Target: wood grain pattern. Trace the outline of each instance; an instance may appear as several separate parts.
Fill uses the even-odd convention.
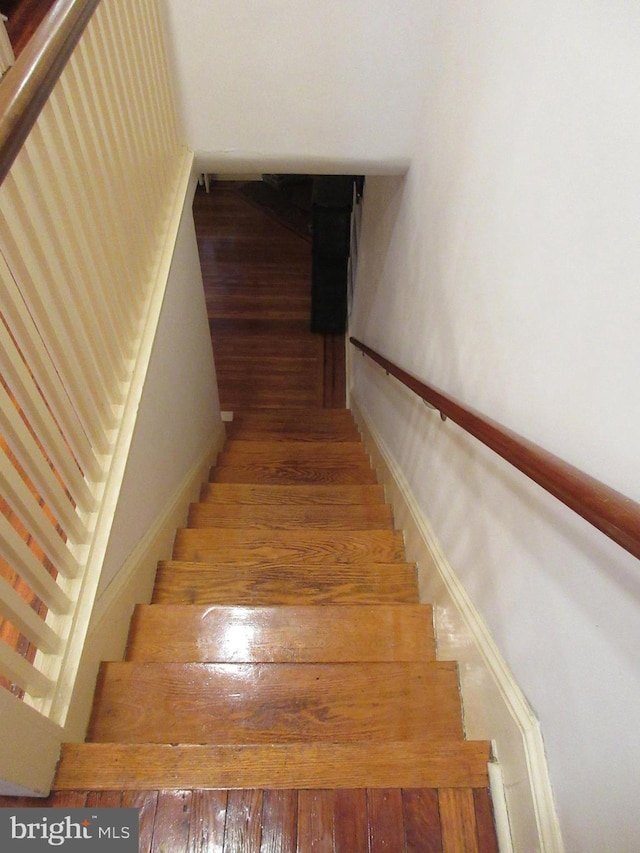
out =
[[[216,359],[216,373],[218,381],[218,390],[223,410],[235,411],[242,406],[247,399],[251,400],[253,405],[268,407],[283,405],[297,405],[302,408],[321,404],[324,397],[322,365],[320,358],[316,360],[248,357],[244,358],[229,358],[220,355]],[[321,341],[318,349],[321,353]]]
[[[267,504],[271,505],[288,504],[308,505],[313,504],[346,506],[352,504],[371,504],[384,503],[384,488],[379,484],[359,485],[288,485],[207,483],[202,487],[201,500],[203,502],[237,506]]]
[[[352,414],[349,410],[343,408],[339,409],[307,408],[301,412],[298,408],[284,407],[268,409],[253,409],[249,407],[244,407],[234,415],[230,426],[248,428],[256,430],[269,430],[277,428],[285,439],[291,438],[292,433],[302,429],[307,429],[312,433],[319,429],[328,430],[353,429],[355,425]]]
[[[344,463],[316,468],[300,464],[283,465],[258,462],[248,462],[242,465],[225,466],[220,464],[211,472],[210,483],[242,483],[294,485],[298,484],[358,485],[374,484],[378,481],[375,472],[370,469],[367,461],[354,460]]]
[[[301,565],[322,564],[327,562],[353,564],[376,562],[405,562],[403,536],[398,532],[384,530],[360,531],[290,530],[262,531],[221,528],[217,529],[184,529],[177,531],[174,543],[173,560],[208,562],[215,561],[217,566],[234,565],[263,567],[294,563]]]
[[[183,561],[162,561],[159,565],[152,599],[154,604],[171,603],[261,605],[278,605],[348,603],[367,604],[390,603],[418,603],[416,566],[408,563],[372,563],[353,565],[327,562],[317,565],[294,564],[267,566],[229,566]]]
[[[103,789],[149,789],[160,787],[184,787],[231,788],[258,787],[278,789],[323,787],[341,788],[378,787],[487,787],[489,751],[488,743],[458,740],[446,742],[417,741],[364,743],[305,743],[275,744],[197,745],[93,743],[64,745],[55,784],[55,790],[86,788]]]
[[[402,791],[396,787],[388,789],[372,789],[368,793],[369,827],[369,847],[370,853],[385,853],[390,850],[403,851],[405,846],[404,822],[402,807]]]
[[[442,838],[438,812],[439,790],[434,788],[386,790],[367,788],[333,789],[313,788],[299,791],[266,789],[241,790],[187,789],[182,791],[154,790],[135,792],[108,792],[105,799],[85,789],[56,792],[46,799],[0,798],[0,807],[62,808],[85,805],[89,802],[118,802],[141,809],[140,851],[179,851],[219,853],[260,849],[260,853],[290,853],[295,850],[308,853],[316,842],[337,853],[370,853],[369,837],[380,840],[391,837],[388,828],[404,821],[404,833],[381,849],[411,853],[442,853]],[[479,841],[481,853],[490,853],[497,848],[494,835],[486,847]],[[487,794],[483,788],[468,789],[471,796],[477,798]],[[380,816],[387,820],[386,837],[380,833]],[[465,847],[455,847],[456,851],[465,851]],[[185,841],[185,823],[189,824]]]
[[[232,439],[228,438],[216,464],[223,465],[243,464],[256,457],[262,462],[271,464],[296,465],[308,464],[323,467],[333,467],[338,464],[360,459],[371,468],[370,460],[360,440],[339,442],[311,441],[304,442],[287,440],[267,441]]]
[[[334,850],[352,853],[369,853],[369,845],[367,791],[361,787],[353,789],[339,789],[334,792]]]
[[[296,853],[297,846],[298,806],[298,792],[294,790],[268,790],[263,793],[262,828],[261,853]]]
[[[462,737],[457,668],[453,662],[424,662],[313,664],[191,664],[114,662],[102,664],[88,740],[130,743],[285,743],[321,740],[334,743],[352,741],[451,740]]]
[[[266,441],[275,442],[295,441],[300,443],[311,442],[326,442],[338,443],[360,441],[360,435],[354,423],[346,423],[342,426],[338,424],[325,424],[321,421],[313,425],[304,426],[299,424],[288,429],[285,434],[279,426],[266,423],[263,427],[237,419],[237,413],[233,421],[226,423],[226,434],[229,439],[250,442]]]
[[[139,605],[134,612],[127,651],[127,661],[169,662],[330,662],[435,660],[432,607],[425,605],[386,605],[370,606],[348,605],[257,607],[235,607]]]
[[[439,803],[443,848],[443,853],[480,853],[478,842],[474,800],[472,791],[468,789],[450,788],[444,788],[439,791]]]
[[[402,791],[406,853],[442,853],[442,841],[440,825],[438,794],[436,788],[407,788]]]
[[[478,837],[478,842],[480,853],[499,853],[490,791],[488,787],[474,789],[473,792],[476,821]]]
[[[211,192],[198,191],[193,202],[206,301],[222,409],[234,411],[249,407],[295,406],[344,407],[346,394],[344,349],[344,335],[340,341],[311,333],[311,253],[308,239],[292,230],[242,194],[242,184],[214,182]]]
[[[229,791],[225,829],[225,842],[224,849],[225,853],[260,853],[263,792],[259,790]]]
[[[332,504],[303,505],[282,503],[278,506],[257,504],[233,506],[203,502],[191,506],[187,525],[192,528],[215,527],[274,530],[304,528],[343,530],[393,529],[393,520],[391,507],[385,504],[340,506]]]
[[[140,789],[128,791],[123,789],[121,806],[127,808],[137,808],[139,816],[139,853],[150,853],[153,838],[158,798],[158,790],[149,790]]]
[[[153,604],[137,606],[132,622],[126,662],[102,665],[88,743],[64,746],[56,779],[60,792],[91,791],[86,801],[113,805],[142,791],[141,807],[146,810],[143,850],[247,851],[429,851],[474,850],[495,853],[495,835],[487,790],[490,744],[463,739],[456,664],[435,661],[431,607],[417,604],[416,567],[405,563],[401,536],[388,529],[343,530],[327,526],[350,519],[367,524],[389,518],[380,487],[321,487],[323,502],[306,486],[268,486],[209,485],[202,493],[212,500],[192,506],[191,522],[202,526],[177,532],[176,555],[187,545],[196,557],[203,548],[208,560],[171,560],[159,564]],[[326,442],[317,458],[343,455],[348,462],[355,449]],[[266,448],[282,463],[293,450],[285,441]],[[317,449],[308,441],[306,466],[312,471]],[[349,504],[365,495],[370,503]],[[232,453],[246,453],[237,443]]]
[[[299,792],[298,849],[315,853],[331,853],[334,849],[334,792],[330,790],[319,790],[303,790]]]
[[[189,840],[188,853],[224,853],[224,845],[225,829],[228,799],[228,791],[212,790],[194,790],[192,794],[190,818]]]
[[[186,850],[188,846],[190,823],[190,811],[192,796],[192,790],[160,790],[158,794],[153,836],[151,846],[151,853],[166,853],[167,847],[167,839],[171,839],[171,850]]]

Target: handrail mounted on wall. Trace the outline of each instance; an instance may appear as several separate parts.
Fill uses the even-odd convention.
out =
[[[442,391],[421,381],[352,336],[349,342],[426,402],[438,410],[499,455],[634,556],[640,559],[640,504],[622,494],[525,438],[468,407]]]

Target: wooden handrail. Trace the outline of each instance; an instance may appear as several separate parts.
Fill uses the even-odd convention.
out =
[[[633,555],[640,560],[640,504],[636,502],[514,432],[468,407],[434,387],[428,385],[400,368],[352,336],[351,343],[426,402],[438,410],[541,486]]]
[[[7,71],[0,84],[0,184],[2,184],[48,98],[100,0],[58,0],[19,56],[14,66]]]

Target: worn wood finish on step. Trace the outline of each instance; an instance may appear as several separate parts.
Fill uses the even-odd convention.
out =
[[[120,744],[114,743],[66,744],[63,749],[60,766],[54,783],[57,790],[82,787],[98,789],[182,788],[195,787],[243,788],[252,787],[288,788],[411,787],[485,787],[488,783],[489,746],[486,742],[457,741],[436,744],[426,741],[380,742],[368,744],[346,743],[315,743],[216,745]]]
[[[302,436],[318,422],[329,436],[344,414],[310,420],[266,411],[261,417],[274,437],[231,438],[211,476],[233,481],[208,484],[191,510],[190,527],[177,532],[173,559],[159,564],[152,605],[139,605],[132,621],[127,662],[102,665],[89,734],[95,743],[65,746],[56,782],[62,789],[95,788],[87,802],[113,805],[129,789],[147,789],[164,806],[152,833],[143,823],[143,842],[158,853],[172,827],[174,849],[190,849],[194,830],[196,849],[210,849],[215,832],[219,850],[259,850],[426,851],[477,850],[496,853],[486,790],[489,744],[464,741],[456,664],[436,661],[431,608],[417,604],[417,568],[404,562],[403,536],[394,532],[381,487],[366,480],[373,472],[358,440],[291,441],[281,427],[290,418]],[[209,800],[192,790],[195,785],[214,791]],[[334,472],[350,477],[345,485],[331,483]],[[327,484],[309,486],[307,480],[327,480]]]
[[[345,531],[307,530],[243,531],[226,528],[205,529],[182,529],[176,532],[173,553],[174,560],[214,562],[219,566],[236,565],[262,567],[296,563],[300,565],[321,564],[326,562],[355,564],[359,563],[405,561],[402,533],[387,530]]]
[[[153,603],[177,603],[237,605],[280,605],[344,603],[351,604],[418,603],[416,566],[408,563],[390,563],[359,565],[326,563],[317,565],[290,565],[258,567],[236,566],[221,566],[183,561],[164,561],[159,564],[153,595]]]
[[[372,530],[393,529],[392,511],[390,505],[348,505],[350,506],[285,504],[277,505],[223,505],[204,502],[191,505],[188,521],[189,528],[213,528],[217,527],[272,530],[295,529]]]
[[[453,662],[427,662],[312,664],[193,664],[124,662],[103,664],[97,685],[93,717],[87,734],[90,741],[174,743],[287,743],[314,740],[334,742],[417,740],[449,741],[462,738],[457,668]]]
[[[387,844],[383,850],[407,853],[443,853],[443,842],[450,849],[450,841],[440,827],[440,797],[443,789],[427,787],[402,788],[395,792],[373,788],[351,788],[336,790],[314,788],[301,790],[260,788],[247,790],[198,788],[186,785],[176,789],[147,788],[142,790],[101,791],[82,789],[58,790],[45,799],[0,797],[0,808],[28,807],[41,809],[82,807],[137,808],[140,815],[140,853],[165,853],[169,851],[232,853],[256,851],[263,853],[308,853],[321,850],[320,843],[332,843],[328,850],[340,853],[372,853],[383,832]],[[475,805],[476,849],[482,853],[498,853],[490,806],[490,794],[486,786],[469,789]],[[389,826],[404,826],[399,837],[388,837]],[[465,853],[460,847],[455,853]]]
[[[280,485],[241,483],[207,483],[202,488],[200,497],[202,502],[221,504],[241,504],[246,505],[267,504],[271,505],[290,504],[308,505],[313,504],[347,506],[353,504],[369,504],[384,503],[384,487],[378,484],[364,485]]]
[[[435,660],[435,647],[431,607],[426,605],[380,605],[376,606],[342,605],[266,607],[220,607],[185,605],[138,605],[133,616],[126,659],[130,661],[164,662],[341,662]]]

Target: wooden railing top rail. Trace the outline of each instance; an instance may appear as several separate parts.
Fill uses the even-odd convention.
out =
[[[640,504],[620,493],[523,437],[468,407],[434,387],[428,385],[402,369],[357,339],[350,337],[351,343],[426,402],[438,410],[541,486],[637,558],[640,558]]]
[[[70,56],[100,0],[58,0],[14,64],[0,82],[0,185],[4,181]]]

